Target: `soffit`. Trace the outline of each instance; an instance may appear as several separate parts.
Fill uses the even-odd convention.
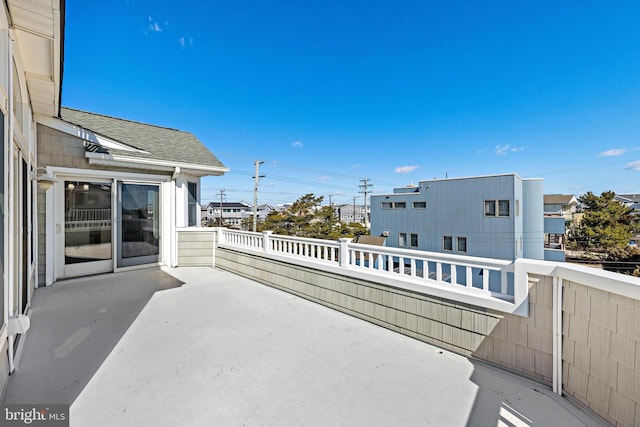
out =
[[[64,17],[61,12],[61,4],[64,0],[8,0],[8,6],[16,41],[19,47],[32,105],[35,114],[40,114],[50,116],[57,116],[60,102],[60,95],[63,33],[62,28]]]

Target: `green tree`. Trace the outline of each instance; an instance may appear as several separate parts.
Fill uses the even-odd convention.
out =
[[[333,240],[344,237],[353,237],[359,234],[368,234],[366,229],[362,224],[354,223],[347,224],[340,222],[333,206],[320,206],[324,198],[310,193],[302,196],[286,210],[270,212],[265,220],[258,225],[258,231],[271,230],[276,234]]]
[[[604,191],[599,197],[590,191],[577,199],[584,205],[584,214],[576,230],[574,238],[577,247],[586,251],[609,253],[615,249],[624,249],[628,247],[630,240],[638,228],[638,219],[632,213],[631,209],[614,199],[615,193],[611,191]]]

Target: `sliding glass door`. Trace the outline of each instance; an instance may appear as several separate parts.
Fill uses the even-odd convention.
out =
[[[73,277],[113,271],[118,268],[147,264],[154,264],[160,261],[161,228],[160,183],[134,183],[117,179],[81,178],[69,177],[58,181],[56,185],[59,203],[54,221],[57,237],[62,230],[64,238],[56,242],[56,265],[62,268],[56,277]]]
[[[152,184],[139,184],[118,182],[118,234],[117,238],[118,244],[118,267],[124,267],[143,264],[157,263],[159,259],[160,247],[160,225],[159,202],[160,186]]]
[[[76,180],[64,180],[64,254],[65,276],[73,276],[111,271],[113,267],[112,228],[112,183],[107,181],[92,180],[88,181]]]

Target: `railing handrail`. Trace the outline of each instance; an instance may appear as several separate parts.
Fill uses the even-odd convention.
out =
[[[337,241],[323,239],[307,238],[295,236],[290,236],[274,234],[270,234],[270,238],[274,239],[285,240],[295,241],[302,242],[311,242],[315,244],[337,247],[340,245]]]

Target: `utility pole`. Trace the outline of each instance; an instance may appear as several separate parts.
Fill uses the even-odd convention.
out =
[[[358,192],[365,195],[364,196],[364,222],[365,228],[369,229],[368,225],[367,202],[367,197],[369,193],[369,188],[373,186],[373,185],[369,183],[370,179],[364,178],[359,181],[363,183],[358,186],[363,190]]]
[[[356,196],[354,196],[353,199],[353,221],[354,223],[357,222],[356,219]]]
[[[223,223],[223,198],[225,194],[225,190],[223,189],[221,189],[219,193],[218,193],[220,197],[220,211],[219,222],[219,226],[222,227]]]
[[[258,191],[259,179],[265,177],[265,175],[259,175],[259,166],[265,162],[256,160],[254,163],[255,165],[254,186],[254,192],[253,215],[253,232],[256,232],[257,228],[257,211],[258,195]]]

